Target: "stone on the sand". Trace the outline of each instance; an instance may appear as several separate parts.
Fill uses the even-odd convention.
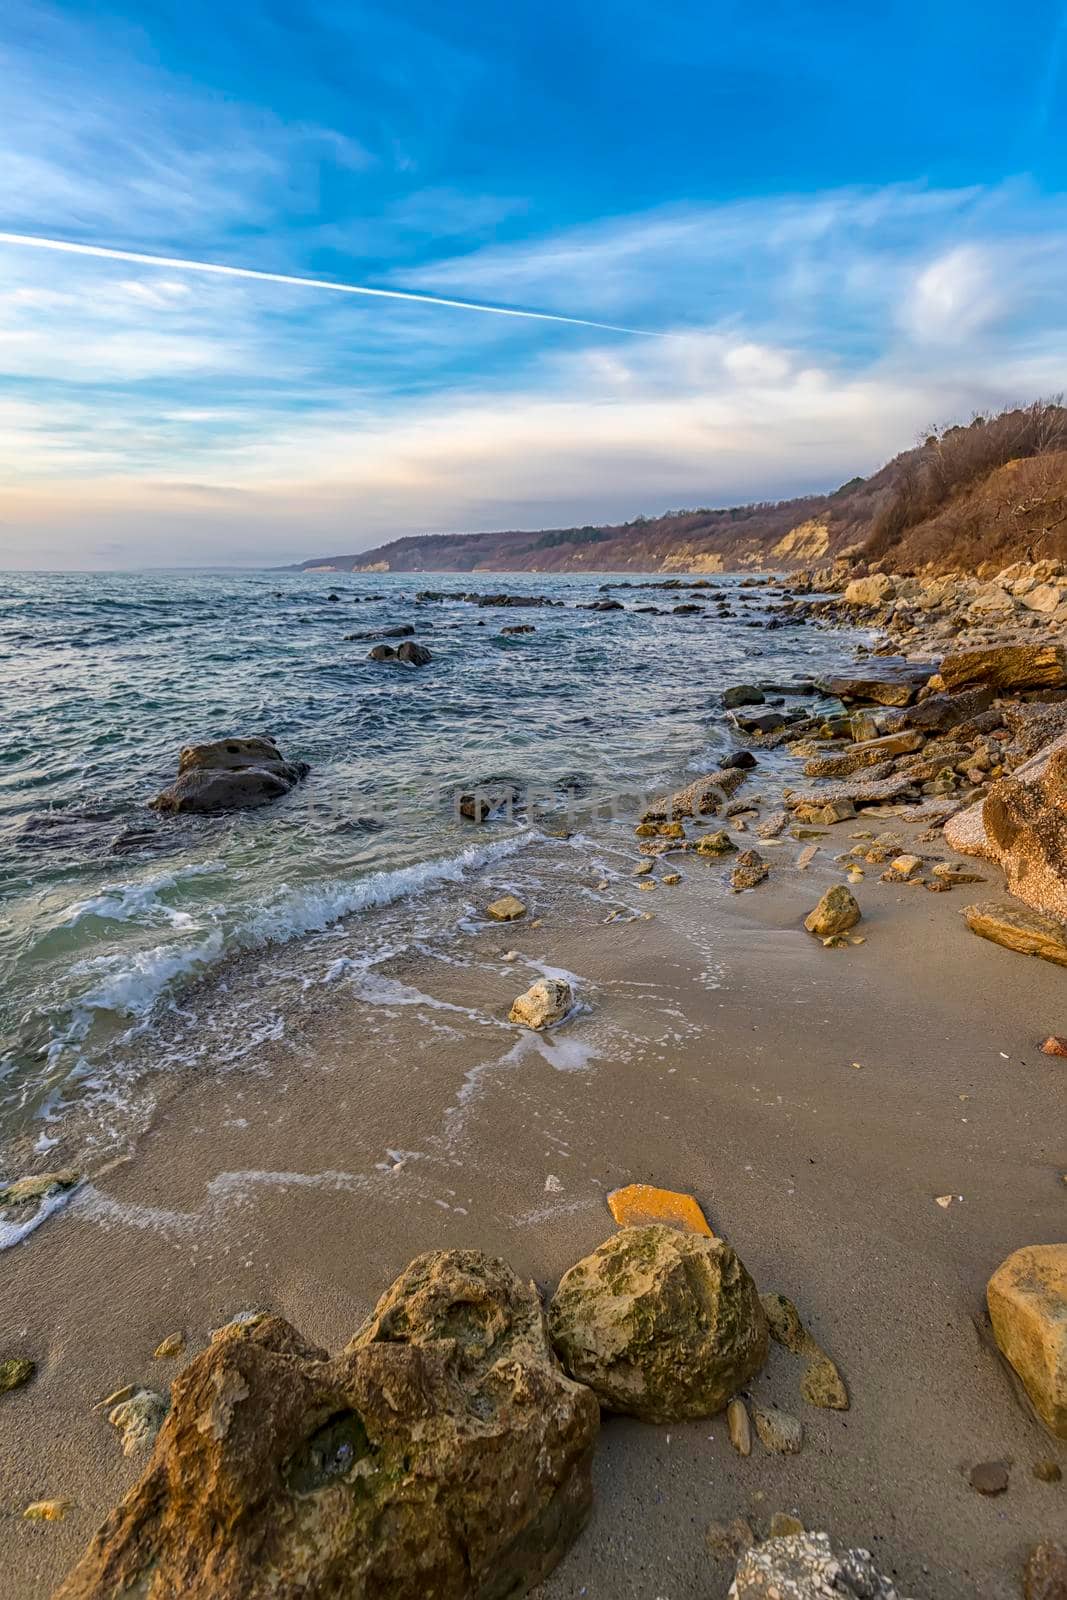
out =
[[[760,838],[767,839],[775,838],[783,831],[789,820],[789,815],[784,809],[770,813],[765,820],[758,824],[755,831]]]
[[[1032,1549],[1025,1564],[1023,1578],[1023,1600],[1067,1600],[1067,1544],[1047,1539]]]
[[[71,1508],[71,1501],[64,1499],[56,1498],[36,1501],[28,1504],[22,1514],[25,1520],[54,1522],[63,1520]],[[102,1593],[99,1600],[105,1600]]]
[[[859,905],[851,891],[846,885],[839,884],[832,887],[825,892],[816,906],[805,919],[804,925],[808,932],[820,938],[835,937],[848,931],[860,920],[861,916]]]
[[[803,1439],[803,1429],[800,1420],[774,1406],[769,1409],[754,1403],[752,1413],[756,1431],[761,1443],[768,1452],[780,1454],[795,1454],[801,1450]]]
[[[544,978],[534,983],[526,992],[515,1000],[509,1012],[509,1021],[538,1030],[562,1019],[570,1009],[573,1001],[571,987],[564,979]]]
[[[902,879],[910,878],[921,869],[923,863],[922,857],[913,853],[905,853],[894,858],[890,864],[891,870]]]
[[[799,806],[796,813],[797,820],[809,825],[828,826],[855,818],[857,814],[855,805],[851,800],[841,799],[823,805]]]
[[[736,851],[737,847],[727,830],[718,830],[700,838],[696,845],[697,853],[708,855],[719,856]]]
[[[841,800],[848,800],[858,807],[893,801],[915,787],[916,779],[906,772],[880,778],[858,778],[851,781],[834,782],[804,790],[785,789],[785,799],[792,809],[808,806],[819,806]]]
[[[0,1209],[37,1205],[57,1194],[73,1187],[79,1180],[79,1174],[71,1169],[33,1175],[13,1181],[0,1189]]]
[[[767,1323],[755,1286],[730,1245],[660,1224],[622,1230],[565,1273],[548,1309],[552,1342],[570,1376],[590,1387],[604,1408],[657,1422],[707,1417],[723,1410],[737,1390],[763,1367],[768,1349]]]
[[[1000,691],[1067,687],[1067,654],[1061,645],[1000,644],[984,648],[967,649],[947,655],[941,663],[940,675],[946,689],[953,690],[978,684]]]
[[[890,1579],[877,1572],[870,1551],[844,1549],[833,1544],[828,1534],[819,1531],[772,1538],[744,1552],[738,1564],[727,1600],[902,1600]]]
[[[502,896],[489,904],[486,908],[486,914],[493,920],[500,922],[508,922],[520,919],[526,914],[527,907],[515,896],[509,893]]]
[[[275,1316],[229,1328],[177,1377],[170,1412],[145,1475],[106,1520],[56,1600],[114,1600],[115,1595],[156,1594],[191,1600],[279,1600],[284,1595],[352,1600],[492,1600],[521,1595],[551,1572],[586,1520],[591,1502],[591,1463],[599,1422],[594,1396],[562,1375],[547,1343],[538,1293],[505,1265],[474,1250],[422,1255],[404,1272],[342,1354],[332,1359]]]
[[[789,1513],[774,1512],[771,1517],[769,1525],[768,1537],[773,1539],[805,1533],[804,1525],[796,1516]]]
[[[988,1497],[993,1497],[1005,1492],[1009,1486],[1010,1474],[1008,1464],[1001,1461],[987,1461],[974,1465],[968,1476],[969,1485],[977,1492]]]
[[[128,1457],[147,1449],[154,1442],[169,1409],[169,1401],[162,1395],[151,1390],[136,1388],[132,1394],[115,1405],[108,1413],[108,1422],[122,1434],[123,1454]]]
[[[996,1343],[1021,1380],[1038,1415],[1056,1437],[1067,1439],[1067,1243],[1026,1246],[1016,1251],[995,1271],[987,1286],[987,1302]]]
[[[730,882],[733,889],[740,892],[755,887],[767,879],[769,875],[769,867],[764,859],[754,850],[750,849],[741,853],[731,873]]]
[[[736,1561],[742,1553],[756,1543],[756,1537],[750,1524],[743,1518],[737,1517],[729,1523],[713,1522],[709,1524],[705,1532],[705,1547],[712,1556],[718,1559]]]
[[[1037,956],[1067,967],[1067,926],[1058,919],[1046,916],[1017,902],[1007,901],[990,901],[965,907],[963,915],[970,929],[981,937],[1020,953]]]
[[[646,824],[717,814],[745,780],[745,772],[737,767],[716,769],[671,795],[655,802],[642,813],[641,823]]]
[[[906,730],[857,743],[839,755],[813,757],[806,761],[804,771],[807,776],[838,779],[845,778],[868,767],[876,766],[884,761],[920,750],[925,739],[921,732]]]
[[[993,688],[983,685],[953,693],[932,694],[907,710],[907,725],[925,732],[945,733],[989,709],[994,697]]]
[[[945,837],[958,849],[994,860],[1001,865],[1010,891],[1035,909],[1054,916],[1067,917],[1067,733],[1053,740],[1029,760],[993,783],[982,804],[949,823]]]
[[[1067,1038],[1060,1036],[1050,1035],[1041,1046],[1042,1052],[1047,1055],[1057,1057],[1067,1057]]]
[[[879,606],[887,603],[895,597],[896,589],[892,580],[887,574],[873,574],[867,577],[852,580],[846,587],[843,596],[844,603],[848,605],[867,606]]]
[[[653,1185],[637,1183],[612,1191],[608,1196],[608,1207],[615,1222],[621,1227],[632,1227],[653,1224],[665,1224],[706,1237],[714,1236],[701,1207],[691,1194],[667,1190]]]
[[[792,1353],[805,1358],[808,1363],[800,1384],[801,1394],[808,1403],[824,1409],[847,1410],[850,1404],[846,1386],[835,1363],[805,1327],[794,1303],[782,1294],[775,1292],[762,1295],[761,1299],[772,1338]]]
[[[732,1446],[739,1455],[746,1458],[752,1454],[752,1434],[750,1418],[747,1407],[743,1399],[735,1398],[728,1404],[726,1414],[729,1440]]]
[[[185,1346],[184,1334],[180,1331],[175,1331],[160,1342],[153,1352],[153,1359],[170,1359],[178,1356],[183,1353]]]
[[[271,739],[257,737],[233,738],[183,747],[179,755],[178,773],[174,783],[149,802],[152,808],[165,813],[208,813],[260,807],[286,793],[311,770],[305,762],[288,762]]]
[[[12,1357],[0,1361],[0,1394],[8,1393],[25,1385],[34,1375],[37,1367],[33,1361],[25,1358]]]

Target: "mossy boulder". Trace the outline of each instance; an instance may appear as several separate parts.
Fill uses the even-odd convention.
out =
[[[447,1251],[416,1258],[342,1353],[332,1359],[275,1316],[230,1325],[175,1379],[172,1404],[145,1475],[110,1515],[55,1600],[165,1600],[429,1600],[502,1600],[523,1595],[550,1572],[585,1522],[591,1503],[591,1461],[600,1419],[594,1395],[564,1376],[548,1345],[539,1295],[504,1263],[474,1251]]]
[[[622,1230],[565,1273],[549,1306],[549,1328],[554,1346],[568,1373],[593,1391],[604,1408],[657,1423],[705,1417],[722,1412],[736,1391],[764,1366],[768,1349],[768,1325],[756,1288],[736,1253],[725,1241],[681,1232],[662,1223]]]

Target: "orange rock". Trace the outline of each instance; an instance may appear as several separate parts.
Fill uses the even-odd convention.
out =
[[[641,1226],[657,1223],[667,1224],[688,1232],[715,1237],[699,1205],[691,1195],[644,1184],[633,1184],[609,1193],[608,1204],[613,1218],[620,1227]]]
[[[1048,1037],[1041,1047],[1046,1056],[1067,1057],[1067,1038],[1053,1035]]]

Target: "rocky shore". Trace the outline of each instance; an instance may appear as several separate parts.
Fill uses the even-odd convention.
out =
[[[828,1470],[824,1412],[841,1422],[832,1447],[844,1452],[853,1405],[858,1435],[869,1427],[885,1358],[837,1362],[838,1336],[817,1339],[777,1279],[748,1270],[745,1228],[728,1241],[689,1190],[662,1187],[655,1172],[604,1195],[616,1229],[555,1267],[543,1288],[492,1250],[453,1246],[417,1253],[333,1357],[284,1317],[260,1308],[225,1321],[198,1350],[173,1333],[155,1347],[155,1360],[183,1363],[172,1384],[127,1383],[107,1396],[103,1410],[139,1474],[56,1592],[57,1600],[282,1597],[496,1600],[560,1581],[592,1506],[601,1417],[632,1418],[671,1445],[671,1429],[721,1419],[733,1466],[792,1472],[793,1487]],[[653,803],[636,822],[628,900],[600,919],[640,939],[654,936],[639,896],[695,886],[762,922],[761,933],[808,940],[791,960],[828,987],[819,996],[858,1055],[862,998],[841,975],[900,901],[913,928],[919,899],[982,884],[963,921],[983,940],[1067,966],[1067,576],[1046,561],[948,585],[888,574],[814,573],[788,582],[777,616],[785,624],[870,626],[886,639],[821,683],[726,685],[721,697],[736,745],[722,765]],[[968,1459],[963,1476],[974,1503],[996,1503],[1024,1474],[1047,1495],[1047,1538],[1028,1538],[996,1592],[1043,1600],[1067,1597],[1067,1548],[1057,1542],[1067,1410],[1067,1244],[1022,1236],[987,1262],[985,1392],[997,1393],[1031,1459]],[[709,1482],[703,1543],[724,1582],[698,1591],[750,1600],[904,1600],[893,1566],[897,1528],[869,1530],[878,1554],[759,1499],[734,1516]],[[505,922],[520,947],[499,953],[508,1025],[545,1040],[547,1064],[592,1001],[561,969],[548,968],[521,994],[510,970],[542,920],[511,892],[485,904],[486,928]],[[183,750],[178,780],[161,809],[208,808],[217,784],[252,786],[257,805],[307,774],[262,740]],[[15,1218],[79,1189],[79,1173],[37,1173],[0,1191],[0,1215]],[[31,1408],[42,1381],[31,1354],[0,1348],[0,1405]],[[839,1084],[815,1116],[834,1125],[834,1143],[805,1158],[807,1129],[781,1149],[786,1166],[855,1159],[838,1117]],[[884,1234],[862,1216],[849,1239],[848,1295],[866,1293],[863,1251],[878,1255]],[[33,1524],[64,1523],[71,1506],[58,1490],[8,1511]],[[769,752],[788,751],[796,768],[784,783],[764,777]],[[547,940],[551,960],[570,958],[562,915]],[[932,1216],[959,1211],[963,1194],[937,1191]],[[718,1170],[726,1167],[732,1143],[709,1121]],[[463,815],[477,828],[492,812],[475,793]],[[692,1600],[665,1569],[657,1594]],[[732,1019],[739,1030],[755,1026],[751,994]],[[934,1292],[916,1327],[944,1320]],[[939,1588],[908,1582],[907,1594],[934,1600]],[[517,603],[496,595],[462,597],[480,605]],[[873,1506],[879,1462],[862,1479]],[[853,1530],[862,1492],[846,1508]],[[637,942],[632,971],[647,970]],[[1003,872],[1007,896],[986,877]]]

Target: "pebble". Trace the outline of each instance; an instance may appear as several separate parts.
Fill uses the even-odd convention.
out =
[[[23,1386],[31,1380],[37,1368],[33,1361],[22,1358],[8,1358],[0,1362],[0,1394],[10,1392]]]
[[[1057,1483],[1061,1481],[1063,1476],[1062,1470],[1058,1463],[1050,1458],[1041,1458],[1033,1464],[1032,1471],[1033,1476],[1040,1481],[1050,1483]]]
[[[771,1516],[769,1531],[769,1538],[787,1537],[805,1534],[805,1529],[803,1523],[793,1515],[781,1512],[776,1512]]]
[[[1042,1052],[1049,1056],[1060,1057],[1067,1057],[1067,1038],[1060,1036],[1050,1035],[1041,1046]]]
[[[743,1400],[734,1398],[727,1407],[727,1423],[731,1445],[743,1457],[747,1457],[751,1454],[752,1444],[751,1426],[747,1409]]]
[[[977,1464],[971,1470],[969,1477],[970,1484],[978,1493],[988,1496],[996,1496],[1006,1491],[1009,1483],[1009,1471],[1007,1465],[1000,1461],[990,1461]]]
[[[176,1357],[184,1351],[185,1341],[183,1333],[179,1330],[167,1336],[156,1348],[153,1353],[153,1359],[166,1359]]]
[[[766,1409],[758,1405],[753,1405],[753,1417],[757,1435],[765,1449],[772,1453],[793,1454],[800,1452],[803,1439],[802,1423],[796,1418],[776,1408]]]
[[[52,1499],[33,1502],[26,1507],[23,1513],[24,1519],[34,1521],[59,1521],[63,1519],[71,1508],[71,1502],[63,1499]]]
[[[682,881],[682,875],[679,873],[670,873],[663,876],[662,882],[666,886],[675,886]]]

